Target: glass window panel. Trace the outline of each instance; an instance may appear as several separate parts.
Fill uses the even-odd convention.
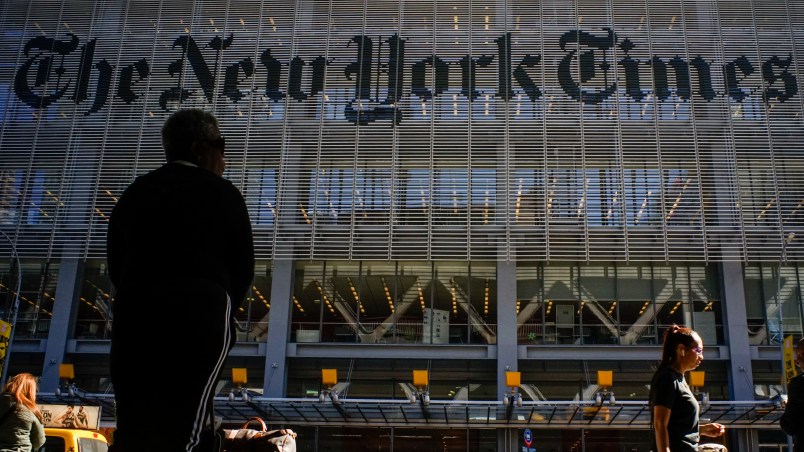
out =
[[[673,324],[690,327],[692,323],[689,307],[689,282],[685,267],[654,267],[654,296],[656,304],[657,325],[659,329],[659,336],[663,335],[665,330]]]
[[[482,298],[475,293],[480,289],[469,276],[469,266],[465,263],[458,263],[438,262],[435,267],[436,283],[431,287],[432,303],[425,311],[424,320],[423,343],[449,343],[454,341],[460,343],[495,343],[487,340],[495,337],[495,333],[487,323],[488,313],[483,314]]]
[[[21,274],[21,290],[19,290],[19,300],[17,317],[13,332],[14,337],[43,339],[48,337],[55,301],[55,293],[59,267],[58,263],[36,260],[21,260],[22,269]],[[10,310],[12,305],[15,301],[14,295],[17,290],[17,280],[16,271],[12,271],[13,277],[3,279],[10,284],[10,295],[7,299],[9,304],[6,309]],[[60,303],[69,303],[73,300],[61,300]]]
[[[658,342],[655,320],[655,304],[652,290],[655,282],[651,279],[653,274],[651,267],[622,266],[617,268],[617,288],[619,296],[618,308],[620,317],[621,343],[625,345],[640,344],[654,344]]]
[[[271,296],[271,282],[270,263],[265,261],[258,261],[255,267],[255,278],[245,300],[235,313],[235,324],[238,341],[248,342],[267,341]],[[294,313],[298,312],[304,315],[304,308],[294,296],[292,309]]]
[[[517,268],[517,341],[521,344],[532,344],[543,343],[545,333],[543,316],[545,315],[546,308],[543,296],[543,267],[524,263],[518,263]]]
[[[75,326],[75,337],[82,339],[108,339],[111,328],[111,296],[113,288],[108,273],[105,260],[90,260],[85,263],[81,285],[81,293],[79,297],[78,310]]]
[[[616,275],[614,267],[594,266],[579,266],[580,278],[579,284],[583,309],[582,310],[581,322],[576,333],[578,343],[611,344],[619,343],[618,313],[618,306],[619,302],[616,296]]]

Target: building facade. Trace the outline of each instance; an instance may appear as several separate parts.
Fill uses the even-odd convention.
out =
[[[271,421],[299,429],[302,450],[618,450],[649,450],[646,413],[632,412],[634,422],[618,424],[614,415],[572,422],[580,406],[600,395],[596,371],[613,370],[614,407],[643,406],[665,328],[674,323],[696,328],[706,345],[702,393],[744,415],[729,417],[731,450],[778,450],[788,439],[754,410],[739,411],[737,403],[768,403],[784,391],[783,339],[802,336],[801,262],[804,258],[804,135],[801,64],[804,59],[804,0],[394,0],[201,1],[5,0],[0,4],[0,282],[4,319],[16,318],[5,371],[41,374],[43,392],[59,387],[59,363],[74,364],[76,385],[91,394],[112,394],[107,367],[113,291],[105,269],[105,231],[111,208],[130,181],[164,162],[159,133],[163,120],[178,108],[199,107],[216,113],[227,141],[227,177],[242,190],[250,210],[257,254],[257,278],[238,316],[238,341],[218,390],[223,398],[235,387],[228,370],[246,368],[253,399],[309,409],[323,390],[320,369],[337,369],[343,400],[376,401],[385,423],[338,408],[336,418],[276,417]],[[423,423],[384,416],[418,390],[412,384],[412,370],[428,370],[427,392],[434,406],[465,407],[467,416]],[[520,372],[525,407],[575,406],[566,424],[531,414],[516,425],[491,423],[509,393],[506,372]],[[153,369],[141,369],[149,390],[182,385]],[[470,407],[488,407],[485,426],[470,415]],[[183,319],[163,319],[155,312],[153,327],[167,328]],[[525,427],[535,432],[532,446],[522,440]],[[227,408],[230,421],[244,421]]]

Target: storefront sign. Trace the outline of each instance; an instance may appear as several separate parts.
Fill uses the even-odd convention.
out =
[[[785,337],[783,345],[784,357],[784,376],[786,384],[789,384],[792,378],[796,376],[797,374],[795,366],[793,337],[792,335]]]
[[[531,447],[533,443],[533,435],[531,429],[525,429],[523,435],[524,447],[523,445],[520,452],[536,452],[536,449]]]

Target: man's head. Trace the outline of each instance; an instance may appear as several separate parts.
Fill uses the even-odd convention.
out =
[[[165,122],[162,129],[162,142],[167,161],[184,160],[199,166],[221,176],[225,168],[224,155],[225,141],[218,128],[218,122],[213,114],[199,109],[183,109],[172,114]]]

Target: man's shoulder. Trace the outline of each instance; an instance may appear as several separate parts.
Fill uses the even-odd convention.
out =
[[[141,174],[135,176],[134,179],[124,192],[136,190],[145,185],[148,185],[152,181],[161,177],[170,169],[166,168],[169,165],[164,165]]]
[[[189,183],[193,185],[201,185],[223,190],[237,190],[235,186],[228,180],[218,176],[206,170],[196,167],[173,163],[167,163],[159,167],[136,177],[126,191],[146,190],[150,188],[169,186],[177,183]]]
[[[790,388],[794,387],[798,389],[804,390],[804,374],[800,374],[792,378],[788,384],[788,388]]]

